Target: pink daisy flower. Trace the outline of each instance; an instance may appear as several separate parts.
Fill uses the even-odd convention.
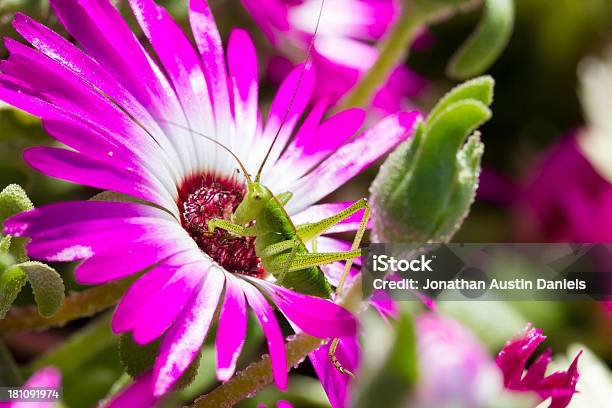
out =
[[[21,388],[22,390],[35,389],[59,389],[61,386],[61,373],[54,367],[49,366],[42,368],[34,373],[25,383]],[[4,402],[0,402],[0,407],[5,408],[50,408],[58,406],[55,402],[49,401],[30,401],[20,400],[22,401]]]
[[[333,103],[346,94],[372,66],[378,58],[378,51],[374,43],[381,39],[392,25],[400,11],[398,2],[394,0],[330,0],[325,2],[313,49],[313,61],[317,76],[316,94],[320,98],[328,98]],[[303,60],[303,55],[309,47],[314,36],[315,26],[312,16],[321,8],[321,0],[273,0],[262,2],[255,0],[242,0],[243,4],[271,43],[291,58],[279,57],[273,58],[270,65],[270,73],[273,79],[283,78],[295,61]],[[406,99],[416,95],[424,88],[426,80],[403,65],[399,65],[392,73],[386,84],[380,88],[374,97],[372,106],[384,113],[395,113],[406,107]]]
[[[531,358],[536,349],[546,338],[540,329],[527,325],[523,334],[515,339],[508,341],[497,357],[496,361],[503,374],[504,386],[508,389],[515,391],[529,391],[537,393],[543,401],[550,398],[549,408],[562,408],[567,407],[576,391],[576,386],[579,377],[578,368],[578,360],[581,353],[576,356],[567,371],[561,371],[546,375],[547,368],[552,359],[552,349],[548,349],[537,358],[529,368],[525,370],[528,359]]]
[[[257,54],[247,32],[235,29],[228,40],[227,65],[222,43],[208,5],[202,0],[190,1],[190,21],[199,55],[171,17],[151,0],[130,0],[134,14],[161,64],[140,44],[114,7],[106,0],[51,0],[51,6],[80,49],[46,27],[18,13],[13,26],[34,48],[6,39],[10,57],[1,63],[0,99],[41,118],[46,132],[72,149],[39,147],[27,150],[23,156],[30,165],[47,175],[132,197],[143,202],[71,202],[54,204],[12,217],[4,225],[7,234],[32,238],[27,250],[32,257],[56,262],[83,260],[74,273],[79,282],[94,285],[146,271],[128,290],[115,311],[112,326],[116,333],[130,332],[137,343],[146,344],[164,335],[155,364],[129,391],[139,387],[157,397],[169,391],[197,354],[219,308],[216,341],[218,379],[224,381],[232,376],[245,339],[247,308],[258,317],[267,340],[276,386],[286,388],[287,374],[284,340],[268,298],[299,330],[320,338],[350,337],[356,335],[356,321],[349,313],[329,300],[299,294],[274,284],[262,269],[251,240],[221,236],[203,237],[200,232],[211,218],[229,216],[245,193],[244,177],[236,172],[234,159],[216,145],[186,128],[195,130],[223,142],[245,162],[248,170],[256,170],[290,106],[287,119],[261,179],[276,195],[290,190],[294,195],[285,208],[297,218],[306,211],[316,221],[316,215],[348,204],[315,204],[408,136],[418,114],[399,113],[388,117],[369,130],[355,136],[365,114],[359,109],[346,110],[322,121],[326,103],[318,102],[306,113],[314,85],[314,71],[297,67],[280,86],[264,123],[258,110]],[[319,251],[340,250],[346,243],[323,236],[318,241]],[[328,232],[351,231],[357,227],[354,218]],[[300,86],[291,105],[292,96],[299,82]]]

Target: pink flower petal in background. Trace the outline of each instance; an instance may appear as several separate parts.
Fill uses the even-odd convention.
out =
[[[400,2],[393,0],[348,0],[325,2],[313,50],[313,63],[317,76],[316,97],[335,103],[345,95],[371,67],[377,59],[378,53],[375,42],[381,39],[392,25],[399,13]],[[243,5],[271,42],[282,54],[294,57],[296,48],[306,53],[314,36],[315,24],[311,16],[318,14],[321,4],[321,0],[271,0],[264,2],[253,0],[242,0]],[[405,109],[408,105],[407,100],[419,94],[426,85],[424,78],[400,64],[394,71],[390,78],[379,90],[372,102],[372,107],[379,111],[381,116]],[[271,62],[268,73],[273,80],[278,81],[286,76],[296,61],[282,57],[277,57]],[[431,35],[422,34],[419,38],[416,49],[425,49],[431,44]]]

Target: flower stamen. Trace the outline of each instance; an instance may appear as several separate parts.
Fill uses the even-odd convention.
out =
[[[245,187],[235,179],[207,174],[192,177],[184,181],[180,190],[178,204],[181,215],[181,223],[203,252],[209,255],[212,259],[229,272],[262,278],[264,274],[260,258],[255,254],[254,237],[238,237],[220,229],[216,229],[213,233],[209,233],[207,225],[209,221],[215,218],[229,219],[244,197]]]

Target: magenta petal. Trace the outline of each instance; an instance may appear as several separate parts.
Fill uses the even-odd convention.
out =
[[[80,1],[76,0],[51,0],[50,4],[63,25],[85,50],[89,54],[121,83],[130,90],[145,107],[155,107],[164,112],[169,104],[173,104],[173,108],[177,109],[175,96],[170,90],[172,89],[159,70],[155,70],[150,57],[146,53],[124,20],[110,2],[103,0]]]
[[[170,219],[166,213],[156,208],[140,204],[120,202],[86,201],[76,201],[51,204],[18,214],[6,220],[4,233],[11,235],[30,237],[44,233],[50,229],[58,228],[71,224],[103,219],[107,220],[137,217],[158,217]]]
[[[274,45],[277,41],[277,37],[276,35],[278,30],[287,31],[290,27],[287,18],[287,8],[284,1],[275,0],[271,0],[263,2],[255,0],[242,0],[242,3],[256,22],[260,27],[262,31]]]
[[[255,282],[265,288],[283,314],[292,322],[303,331],[312,336],[322,338],[336,338],[350,336],[355,336],[357,332],[357,321],[351,313],[342,307],[329,300],[303,294],[269,283],[262,281]]]
[[[336,367],[331,362],[329,356],[329,350],[332,343],[328,343],[308,355],[333,408],[344,408],[348,403],[348,388],[351,377],[338,371]],[[358,370],[359,362],[359,343],[355,337],[346,337],[340,339],[336,352],[336,357],[343,367],[354,373]]]
[[[43,125],[47,128],[49,121],[68,123],[75,129],[86,127],[90,133],[81,141],[76,140],[77,135],[71,134],[58,136],[59,129],[54,129],[52,123],[49,130],[56,139],[89,155],[93,151],[106,147],[103,159],[96,155],[95,160],[110,163],[121,163],[121,159],[126,151],[131,151],[133,161],[130,167],[146,169],[148,175],[154,174],[169,179],[168,174],[159,171],[159,161],[169,166],[170,160],[166,145],[161,143],[155,143],[159,138],[154,140],[135,124],[121,116],[121,120],[113,121],[113,126],[106,127],[96,118],[76,117],[69,107],[52,104],[38,96],[34,96],[28,93],[24,89],[0,80],[0,99],[35,116],[43,118]],[[88,143],[89,140],[99,136],[105,140]],[[155,167],[148,163],[156,160]],[[155,183],[154,178],[149,178],[149,182]],[[116,153],[118,160],[112,160]],[[82,131],[76,130],[82,135]]]
[[[311,154],[321,149],[330,150],[336,149],[345,141],[359,130],[363,123],[366,115],[364,110],[359,108],[350,108],[337,113],[326,120],[321,124],[313,139],[309,140],[303,144],[305,154]]]
[[[116,246],[111,247],[107,252],[97,251],[94,256],[83,261],[75,270],[75,277],[77,281],[82,284],[98,284],[110,281],[117,278],[139,272],[153,265],[162,260],[179,252],[185,249],[175,242],[169,245],[169,241],[161,240],[150,240],[152,241],[139,244],[129,243],[121,246],[121,256],[117,254],[118,250]]]
[[[551,388],[550,394],[552,397],[550,408],[564,408],[568,406],[573,396],[576,392],[576,385],[579,379],[578,366],[578,361],[583,351],[580,351],[573,361],[567,371],[554,373],[547,377],[543,388]]]
[[[228,60],[228,67],[230,71],[233,88],[234,112],[237,134],[247,139],[254,136],[257,128],[258,112],[257,97],[258,99],[258,67],[256,50],[248,33],[244,30],[236,29],[231,32],[229,40],[227,54]]]
[[[509,341],[505,345],[496,358],[496,362],[502,371],[504,378],[504,385],[508,388],[520,387],[521,380],[523,376],[523,371],[527,361],[537,348],[546,338],[538,328],[532,328],[528,325],[523,336]]]
[[[136,343],[141,344],[146,344],[156,339],[172,324],[191,297],[192,294],[198,285],[202,283],[202,278],[207,272],[210,265],[203,262],[187,264],[177,269],[176,271],[159,291],[151,294],[147,297],[142,299],[144,303],[134,318],[133,333],[133,338]]]
[[[523,387],[526,389],[532,389],[538,386],[539,382],[545,377],[548,366],[552,360],[552,350],[553,349],[549,348],[541,354],[531,366],[527,369],[521,382]]]
[[[153,380],[153,376],[152,371],[148,371],[135,379],[133,383],[128,386],[112,399],[110,403],[103,408],[146,407],[146,408],[153,407],[159,398],[154,397],[152,392]]]
[[[299,64],[288,76],[283,82],[279,88],[272,103],[268,117],[265,126],[263,135],[265,140],[270,143],[278,131],[282,121],[286,115],[286,120],[280,132],[275,146],[270,155],[270,163],[275,162],[286,145],[299,119],[309,103],[313,91],[315,80],[314,70],[310,67],[305,67]]]
[[[190,23],[196,43],[200,52],[205,69],[205,75],[209,88],[213,103],[215,116],[217,120],[217,131],[223,133],[226,128],[232,124],[231,114],[228,108],[230,105],[230,101],[225,61],[222,42],[211,11],[206,1],[202,0],[190,0],[189,5],[190,9],[189,16]]]
[[[242,349],[246,335],[247,321],[247,309],[245,297],[239,282],[231,274],[226,274],[226,283],[225,298],[220,314],[216,338],[217,364],[217,378],[221,381],[227,381],[234,373],[237,361]]]
[[[144,118],[149,115],[141,104],[106,71],[92,58],[67,40],[43,25],[20,13],[16,13],[13,23],[15,29],[29,42],[42,53],[54,61],[70,70],[85,81],[93,85],[117,102],[132,115],[144,123]]]
[[[154,396],[160,396],[168,392],[175,383],[193,361],[201,347],[212,321],[225,281],[223,272],[214,266],[208,272],[199,290],[195,292],[189,303],[183,310],[174,324],[166,334],[161,344],[159,353],[154,366]]]
[[[44,129],[57,140],[78,151],[88,157],[96,157],[109,163],[116,163],[122,166],[127,166],[140,161],[133,151],[117,140],[107,136],[107,134],[100,132],[75,121],[45,120],[43,123]],[[113,153],[109,156],[109,152]]]
[[[111,102],[88,83],[84,81],[68,69],[51,61],[45,56],[33,49],[7,37],[5,44],[10,53],[9,59],[0,62],[2,71],[2,78],[15,84],[33,94],[64,108],[78,117],[85,118],[112,128],[115,124],[127,119],[126,115]]]
[[[398,310],[397,306],[395,302],[391,296],[387,292],[383,290],[375,290],[372,295],[369,301],[372,306],[378,311],[382,318],[386,320],[389,316],[394,319],[397,318]]]
[[[570,402],[575,392],[579,375],[577,365],[581,352],[577,355],[567,371],[557,371],[545,377],[547,367],[551,360],[551,349],[546,350],[526,371],[523,375],[527,361],[532,355],[540,343],[545,339],[540,329],[533,328],[528,324],[522,336],[508,342],[499,354],[496,361],[504,376],[504,384],[508,389],[516,391],[535,392],[544,400],[551,398],[551,408],[565,408]]]
[[[211,100],[205,85],[206,81],[201,65],[199,57],[181,29],[163,7],[157,6],[153,0],[130,0],[130,4],[139,23],[147,37],[150,41],[171,79],[174,85],[182,107],[191,121],[202,121],[206,123],[213,123]]]
[[[109,190],[133,196],[166,207],[167,202],[161,198],[168,195],[161,191],[153,189],[145,175],[113,166],[105,162],[91,159],[72,151],[60,148],[44,147],[34,147],[24,151],[24,160],[32,167],[50,176],[85,185],[105,190]]]
[[[195,244],[178,224],[165,223],[159,219],[145,219],[132,218],[125,221],[113,221],[105,220],[89,221],[57,228],[32,237],[32,241],[27,246],[29,253],[35,258],[61,262],[72,261],[91,257],[97,253],[107,253],[118,249],[117,241],[123,242],[144,243],[157,240],[172,248],[177,252],[181,249],[191,249]],[[120,275],[122,271],[107,271],[104,276],[110,280],[110,276]],[[124,258],[128,262],[132,261],[128,258]]]
[[[176,271],[176,267],[162,264],[147,272],[132,284],[121,299],[113,316],[112,323],[112,328],[115,333],[121,333],[131,330],[136,322],[135,317],[145,304],[147,299],[151,296],[155,295],[166,283]]]
[[[392,115],[381,121],[375,126],[362,134],[351,142],[342,146],[310,173],[298,181],[292,191],[295,197],[287,204],[288,212],[294,212],[302,209],[326,196],[365,168],[410,135],[417,120],[421,115],[417,112]]]
[[[287,370],[288,372],[286,353],[284,340],[278,323],[271,307],[262,294],[253,286],[249,283],[241,280],[240,283],[249,304],[253,310],[259,321],[266,337],[270,356],[274,381],[277,387],[284,391],[287,387]]]

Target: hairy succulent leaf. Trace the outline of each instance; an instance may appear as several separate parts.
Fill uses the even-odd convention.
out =
[[[11,216],[21,212],[30,210],[34,208],[32,203],[23,189],[18,184],[11,184],[0,192],[0,234],[3,228],[4,221]],[[28,260],[25,249],[25,245],[27,242],[27,238],[21,238],[13,237],[9,240],[8,247],[8,252],[15,258],[17,262],[24,262]],[[3,247],[7,246],[7,242],[3,242],[1,251],[4,251]]]
[[[386,160],[371,187],[371,199],[373,210],[373,239],[378,242],[446,242],[452,237],[467,214],[474,198],[480,171],[480,161],[484,148],[476,129],[492,116],[488,106],[492,102],[493,81],[489,76],[464,83],[450,92],[435,106],[426,122],[419,124],[413,138],[400,145]]]
[[[26,282],[26,277],[24,272],[18,268],[9,266],[13,261],[11,257],[7,255],[0,255],[0,319],[4,318],[10,307],[22,289]]]
[[[65,298],[65,289],[63,281],[60,275],[52,268],[45,264],[39,262],[29,261],[14,266],[14,268],[18,268],[23,271],[32,288],[40,315],[44,317],[50,317],[56,313],[63,303]]]

